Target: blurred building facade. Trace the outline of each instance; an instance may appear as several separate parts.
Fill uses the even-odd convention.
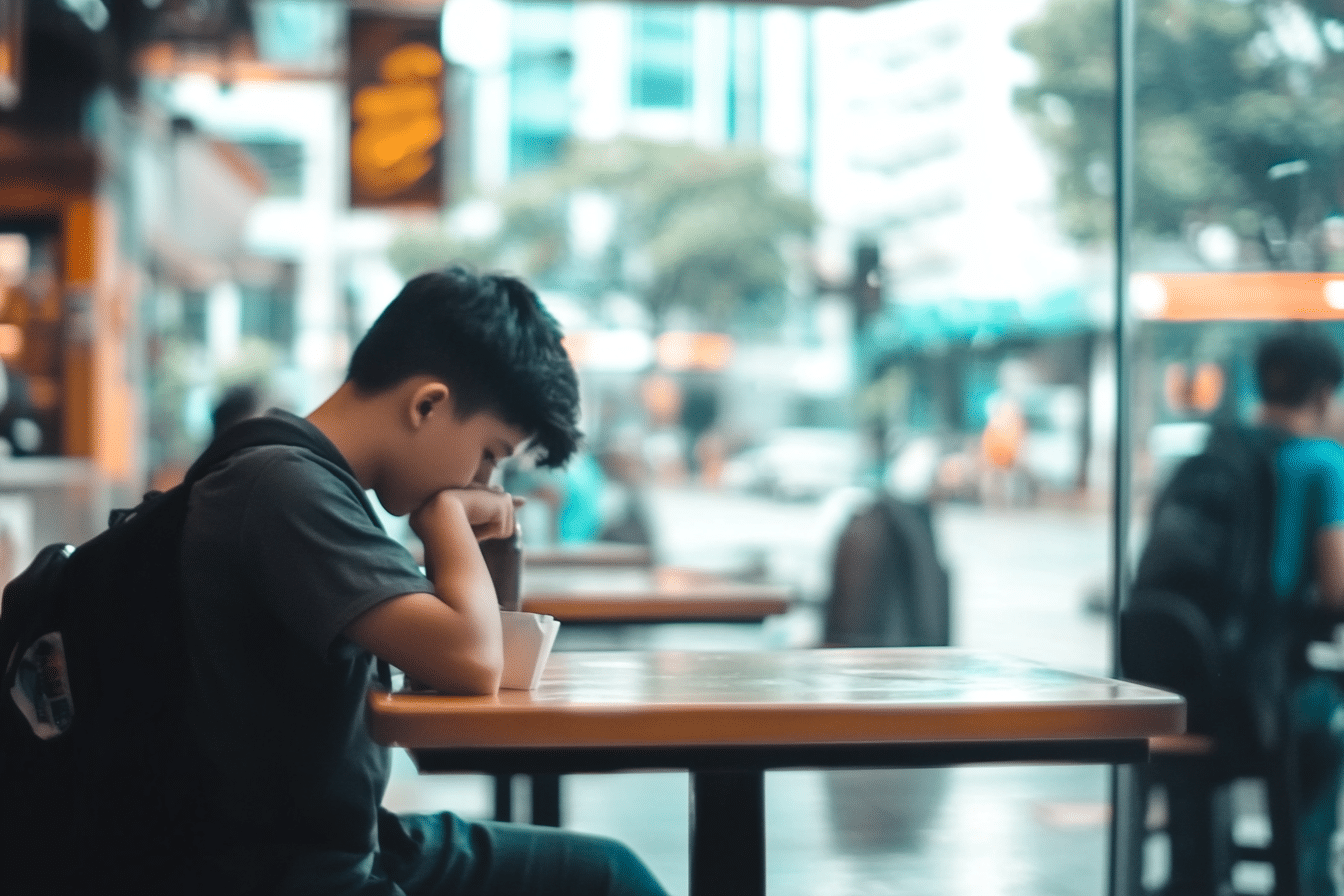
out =
[[[810,11],[788,8],[743,6],[604,3],[504,3],[497,0],[450,0],[445,17],[445,46],[468,95],[466,129],[471,138],[468,186],[498,187],[510,176],[557,161],[569,136],[592,140],[631,136],[673,143],[687,142],[713,146],[735,143],[760,145],[802,175],[808,170],[811,67]],[[469,27],[472,38],[459,48],[454,34]]]
[[[1112,431],[1109,404],[1110,260],[1086,255],[1063,236],[1055,216],[1054,173],[1043,150],[1015,107],[1014,91],[1035,76],[1029,59],[1012,47],[1015,29],[1041,12],[1040,0],[1005,2],[913,0],[858,12],[827,10],[816,13],[816,88],[814,198],[823,215],[817,253],[828,281],[845,285],[860,320],[856,336],[857,419],[881,454],[891,459],[933,437],[947,462],[949,492],[974,496],[988,462],[980,444],[1006,402],[1025,420],[1022,444],[1013,461],[1030,488],[1069,492],[1101,484]]]
[[[350,93],[346,82],[349,6],[320,0],[215,0],[93,3],[33,5],[28,23],[10,29],[29,65],[10,95],[0,79],[0,160],[11,174],[0,201],[0,271],[8,297],[0,318],[0,355],[13,380],[10,416],[24,416],[26,437],[3,432],[12,453],[46,456],[55,481],[97,479],[107,495],[67,537],[78,539],[101,527],[102,508],[132,496],[160,470],[166,482],[208,439],[210,406],[229,384],[256,381],[270,401],[304,412],[339,382],[350,347],[401,284],[386,251],[399,227],[438,227],[447,218],[433,206],[351,209],[349,182]],[[695,372],[692,391],[718,390],[722,414],[751,431],[792,423],[845,424],[853,394],[913,357],[924,378],[947,378],[925,343],[974,339],[996,307],[1016,321],[1050,305],[1076,323],[1078,268],[1051,233],[1048,177],[1013,117],[1011,85],[1024,75],[1008,34],[1040,4],[912,0],[865,10],[663,4],[501,3],[495,0],[374,4],[440,28],[445,51],[443,192],[450,206],[556,161],[571,138],[598,141],[624,136],[705,146],[751,145],[767,152],[784,187],[809,199],[822,215],[807,263],[788,286],[787,319],[774,345],[739,345],[716,380]],[[980,403],[1002,353],[974,370],[963,365],[948,406]],[[936,309],[911,351],[910,309]],[[601,228],[600,210],[575,207],[572,225]],[[947,323],[948,307],[965,308],[972,331]],[[873,357],[852,364],[854,340]],[[855,283],[866,289],[873,307],[856,300]]]
[[[0,489],[6,510],[0,528],[8,557],[21,564],[35,541],[84,538],[104,526],[107,507],[124,502],[144,488],[146,343],[142,302],[157,282],[191,281],[203,270],[230,262],[240,213],[258,185],[257,171],[227,145],[178,129],[158,105],[142,101],[139,61],[152,48],[188,44],[215,55],[230,52],[249,32],[249,10],[237,0],[188,4],[171,1],[155,5],[129,2],[43,3],[6,2],[0,18],[0,77],[0,237],[4,272],[0,279],[3,377]],[[210,182],[226,188],[212,197],[190,189]],[[170,220],[177,214],[198,226],[173,228]]]
[[[148,485],[170,484],[210,437],[210,407],[233,381],[256,381],[274,402],[300,409],[340,379],[352,332],[366,324],[344,285],[353,269],[364,283],[392,274],[361,271],[371,230],[348,213],[343,132],[349,125],[344,81],[346,4],[299,0],[91,1],[83,3],[5,3],[0,11],[0,248],[0,356],[5,372],[0,398],[0,536],[9,541],[4,555],[21,564],[32,545],[55,540],[81,541],[104,527],[108,508],[133,502]],[[395,4],[401,16],[437,23],[438,6]],[[379,258],[386,241],[375,221],[372,243]]]

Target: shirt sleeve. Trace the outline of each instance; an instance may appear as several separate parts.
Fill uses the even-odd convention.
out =
[[[257,584],[261,601],[301,640],[325,656],[347,626],[362,613],[391,598],[417,592],[433,592],[432,583],[422,574],[408,551],[388,536],[344,481],[317,461],[287,450],[268,460],[255,481],[243,518],[243,555],[254,561],[253,579]]]

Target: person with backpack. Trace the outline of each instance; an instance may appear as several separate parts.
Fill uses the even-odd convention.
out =
[[[1273,458],[1275,491],[1269,573],[1274,599],[1290,622],[1314,611],[1344,618],[1344,446],[1325,436],[1333,419],[1336,391],[1344,377],[1344,359],[1334,341],[1318,327],[1297,323],[1275,329],[1259,344],[1255,360],[1256,380],[1261,400],[1261,425],[1283,435]],[[1336,893],[1337,860],[1332,857],[1344,763],[1344,694],[1337,674],[1302,668],[1291,682],[1286,707],[1302,748],[1299,838],[1301,892],[1307,896]]]
[[[1291,748],[1296,787],[1286,797],[1296,816],[1297,882],[1283,882],[1288,891],[1310,896],[1342,893],[1334,843],[1344,771],[1344,693],[1336,674],[1308,665],[1306,645],[1326,627],[1344,621],[1344,447],[1326,436],[1332,423],[1336,391],[1344,377],[1344,358],[1327,333],[1303,322],[1274,328],[1258,345],[1253,363],[1261,405],[1256,425],[1215,425],[1202,451],[1181,461],[1156,498],[1129,597],[1119,617],[1120,665],[1125,676],[1176,690],[1187,699],[1188,731],[1214,738],[1222,769],[1240,769],[1240,762]],[[1179,777],[1168,779],[1168,813],[1173,837],[1191,838],[1172,844],[1171,885],[1201,891],[1211,886],[1203,784],[1187,789]]]
[[[517,279],[454,268],[413,278],[385,309],[353,352],[347,380],[305,419],[275,409],[260,419],[295,431],[312,446],[270,445],[239,450],[199,478],[191,489],[182,535],[183,616],[190,673],[185,702],[190,745],[200,762],[201,805],[186,885],[178,891],[199,894],[442,896],[450,894],[664,894],[651,873],[624,845],[609,839],[544,827],[464,820],[452,814],[395,815],[380,806],[389,775],[389,750],[372,742],[364,724],[367,693],[389,685],[389,665],[441,693],[490,696],[499,688],[502,660],[499,606],[477,541],[512,533],[516,501],[488,481],[497,463],[521,450],[536,450],[540,464],[561,466],[578,446],[578,387],[558,326],[529,287]],[[393,516],[406,515],[424,547],[425,573],[403,546],[386,535],[364,491],[369,490]]]

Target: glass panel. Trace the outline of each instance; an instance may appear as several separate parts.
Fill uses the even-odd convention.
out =
[[[1130,282],[1134,341],[1134,507],[1144,509],[1174,463],[1200,446],[1193,434],[1205,424],[1256,419],[1258,403],[1253,368],[1255,346],[1267,331],[1289,318],[1316,321],[1337,341],[1344,337],[1329,272],[1341,270],[1337,164],[1344,135],[1336,125],[1344,77],[1342,26],[1331,3],[1228,2],[1182,5],[1183,16],[1172,17],[1170,3],[1140,2],[1137,17],[1133,277]]]
[[[1186,3],[1136,0],[1132,181],[1133,217],[1128,322],[1132,334],[1131,493],[1121,496],[1132,512],[1131,558],[1136,597],[1163,586],[1209,609],[1225,648],[1242,637],[1252,642],[1267,626],[1253,625],[1243,637],[1218,623],[1225,615],[1242,619],[1240,591],[1248,606],[1305,604],[1312,577],[1329,571],[1329,561],[1317,565],[1317,536],[1339,519],[1327,498],[1341,471],[1336,443],[1344,430],[1336,410],[1315,400],[1319,385],[1327,398],[1336,383],[1310,362],[1281,381],[1304,384],[1301,394],[1261,395],[1257,385],[1257,353],[1262,340],[1291,321],[1306,321],[1328,345],[1344,346],[1344,302],[1340,302],[1340,152],[1344,145],[1340,100],[1344,93],[1344,29],[1337,4],[1313,0]],[[1271,450],[1276,491],[1253,516],[1274,523],[1266,549],[1220,543],[1217,535],[1236,515],[1187,522],[1176,536],[1178,512],[1163,510],[1163,490],[1182,461],[1221,441],[1221,430],[1261,424],[1291,440]],[[1323,783],[1294,794],[1314,817],[1297,848],[1306,859],[1302,892],[1331,892],[1327,854],[1338,794]],[[1107,160],[1080,147],[1068,158],[1072,176],[1060,200],[1082,226],[1104,203]],[[1317,674],[1321,705],[1295,717],[1298,732],[1326,743],[1339,737],[1321,722],[1342,704],[1332,676]],[[1208,734],[1229,717],[1191,690],[1191,729]],[[1254,801],[1242,793],[1231,800],[1236,828],[1262,823]],[[1305,781],[1334,781],[1334,760],[1306,760]],[[1057,112],[1101,124],[1103,110],[1088,110],[1064,96]],[[1227,501],[1229,507],[1259,507],[1256,488],[1245,487]],[[1198,550],[1214,572],[1176,579],[1164,570],[1198,568]],[[1256,665],[1247,680],[1268,681],[1266,667]],[[1283,375],[1304,356],[1269,367]],[[1321,457],[1311,474],[1296,458]],[[1304,705],[1286,696],[1275,708]],[[1238,653],[1235,669],[1250,662]],[[1194,583],[1213,582],[1207,593]]]
[[[472,100],[451,110],[479,151],[463,167],[461,197],[439,222],[401,225],[388,253],[402,277],[459,258],[524,274],[565,326],[583,384],[588,452],[563,473],[513,468],[505,485],[529,496],[522,527],[531,557],[612,542],[650,543],[656,563],[793,590],[796,609],[760,626],[673,625],[597,630],[562,625],[558,647],[809,647],[821,644],[938,643],[948,638],[938,611],[950,611],[952,644],[1014,653],[1090,673],[1110,670],[1105,598],[1114,381],[1110,374],[1108,236],[1083,245],[1056,226],[1050,158],[1028,125],[1040,103],[1016,102],[1013,87],[1030,88],[1032,67],[1014,31],[1041,11],[1038,3],[898,2],[863,12],[762,7],[590,4],[545,8],[516,3],[501,20],[512,62],[459,70]],[[1103,892],[1107,771],[1089,768],[781,775],[770,781],[795,822],[772,823],[770,892],[865,891],[891,882],[933,892]],[[567,782],[574,822],[630,840],[676,891],[684,887],[685,845],[668,841],[683,799],[665,779],[616,777]],[[1091,88],[1110,103],[1106,19],[1088,47],[1106,76]],[[872,612],[827,613],[828,605],[864,599],[862,577],[874,577]],[[988,841],[1002,846],[988,866],[972,859]],[[951,572],[951,598],[940,603],[939,565]],[[652,802],[671,819],[627,809]],[[930,522],[937,551],[917,539]],[[1104,148],[1109,124],[1088,132]],[[510,178],[496,175],[506,145]]]
[[[563,625],[558,647],[724,649],[939,643],[1005,652],[1092,674],[1111,669],[1105,612],[1115,384],[1111,374],[1109,193],[1056,207],[1053,171],[1086,187],[1109,184],[1110,27],[1096,2],[1041,5],[1037,0],[905,0],[860,11],[779,6],[455,3],[448,9],[450,202],[446,209],[347,209],[344,87],[319,80],[221,85],[197,77],[159,86],[164,101],[212,137],[243,142],[269,176],[270,193],[228,203],[239,223],[197,254],[155,251],[150,462],[166,466],[191,457],[211,434],[211,409],[229,385],[259,379],[269,402],[308,412],[339,382],[352,344],[410,275],[455,261],[522,274],[562,324],[582,381],[587,451],[562,474],[515,466],[506,485],[530,499],[520,514],[530,557],[595,548],[676,568],[650,580],[783,587],[794,600],[789,612],[751,626],[697,622],[597,629]],[[1106,769],[1084,767],[771,774],[771,893],[883,892],[895,881],[913,892],[1102,893],[1105,871]],[[629,840],[676,892],[685,892],[685,804],[685,778],[620,776],[566,781],[567,822]],[[396,807],[489,812],[474,785],[399,772],[389,799]],[[168,197],[145,193],[145,220],[215,222],[217,215],[171,214],[177,186],[156,181],[156,146],[146,145],[140,174]],[[1050,132],[1076,126],[1083,169],[1075,169]],[[1058,29],[1083,28],[1074,54],[1052,63]]]

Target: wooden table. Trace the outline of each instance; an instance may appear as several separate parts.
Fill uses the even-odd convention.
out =
[[[760,623],[769,617],[786,613],[790,607],[791,590],[779,585],[737,582],[712,573],[679,567],[622,567],[617,564],[593,566],[560,563],[552,567],[536,567],[527,553],[522,578],[521,610],[554,616],[563,624],[605,627],[673,623]],[[557,774],[530,775],[532,823],[560,825],[560,784]],[[495,819],[513,820],[512,774],[494,775]]]
[[[529,565],[523,569],[521,607],[525,611],[552,615],[563,623],[629,624],[675,622],[759,622],[768,617],[785,613],[789,607],[791,594],[788,588],[778,585],[738,582],[713,574],[677,567],[638,568],[582,567],[535,568]]]
[[[590,542],[542,547],[529,546],[524,548],[523,557],[526,568],[572,567],[586,567],[650,568],[654,563],[650,546],[607,542]]]
[[[986,762],[1130,763],[1146,759],[1148,738],[1184,731],[1185,704],[1177,695],[1131,683],[1074,674],[1005,656],[951,648],[876,648],[763,652],[606,652],[553,654],[539,689],[479,698],[371,693],[371,730],[378,741],[408,748],[421,771],[555,774],[648,769],[687,769],[692,773],[690,890],[694,896],[757,896],[765,891],[764,771],[771,768],[924,767]]]

